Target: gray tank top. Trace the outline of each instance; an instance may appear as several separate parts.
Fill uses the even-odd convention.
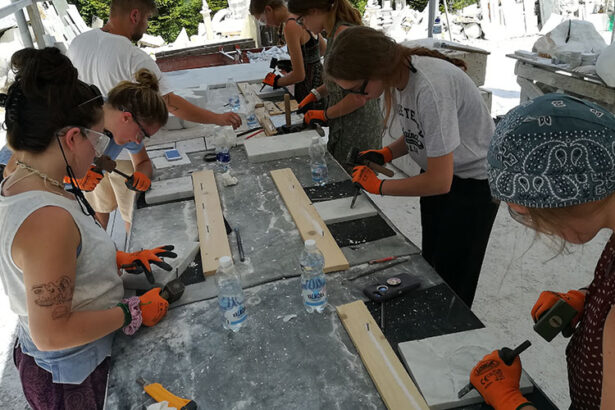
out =
[[[8,297],[11,310],[19,316],[19,332],[21,344],[24,352],[34,357],[38,365],[53,373],[54,382],[78,383],[80,378],[89,374],[110,352],[111,345],[109,337],[75,348],[52,352],[40,352],[31,342],[28,325],[26,295],[22,271],[17,267],[12,259],[11,252],[12,243],[17,231],[27,217],[40,208],[50,206],[61,207],[71,214],[81,236],[81,251],[77,257],[75,284],[72,303],[72,311],[99,310],[111,308],[121,301],[124,293],[122,280],[118,275],[115,258],[116,250],[113,241],[91,217],[84,215],[76,201],[45,191],[31,191],[8,197],[0,195],[0,278],[4,291]],[[80,351],[93,358],[90,363],[72,360]]]

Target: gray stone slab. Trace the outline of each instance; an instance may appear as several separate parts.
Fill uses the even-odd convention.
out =
[[[336,313],[330,305],[323,314],[308,314],[303,310],[298,277],[262,285],[245,291],[248,317],[245,327],[237,333],[223,330],[216,300],[203,301],[170,310],[165,318],[154,327],[141,329],[132,338],[119,333],[116,337],[111,358],[107,407],[120,410],[135,409],[153,402],[135,381],[138,376],[159,383],[174,394],[194,400],[199,408],[210,409],[282,409],[301,408],[384,409],[385,407]],[[344,284],[340,277],[335,275],[328,278],[329,302],[333,305],[347,303],[360,297],[360,289],[355,289],[354,284]]]
[[[206,148],[205,140],[204,137],[200,137],[192,139],[180,141],[176,142],[176,148],[181,152],[188,154],[188,153],[204,151]]]
[[[469,381],[469,374],[478,361],[493,350],[506,346],[512,349],[523,341],[521,337],[510,346],[511,340],[495,333],[494,329],[483,328],[407,342],[399,343],[399,351],[414,381],[432,410],[440,410],[454,408],[484,402],[477,390],[472,390],[462,398],[458,399],[457,394]],[[522,394],[533,392],[533,386],[524,371],[520,383]]]
[[[192,242],[198,242],[198,229],[196,223],[196,217],[194,201],[189,200],[137,209],[133,212],[133,220],[130,241],[128,251],[132,252],[137,250],[150,248],[154,246]]]
[[[350,209],[350,205],[352,201],[352,197],[342,198],[314,203],[314,206],[323,221],[328,224],[364,218],[377,215],[378,212],[366,195],[359,195],[356,200],[354,207]]]
[[[150,189],[145,194],[145,202],[151,205],[165,202],[193,197],[194,194],[191,176],[184,176],[182,177],[156,181],[152,181]]]
[[[156,284],[163,285],[176,278],[183,273],[190,263],[192,263],[200,249],[198,242],[187,242],[183,243],[174,243],[174,252],[178,255],[177,258],[163,258],[173,268],[169,271],[164,270],[153,264],[151,265],[152,271]],[[134,274],[124,273],[122,277],[125,289],[137,290],[142,289],[149,289],[153,287],[146,277],[143,273],[135,275]],[[158,245],[166,245],[166,243],[161,243]]]
[[[357,265],[378,259],[394,256],[417,255],[421,252],[417,247],[404,237],[398,234],[397,235],[361,244],[344,247],[341,249],[351,266]]]
[[[298,156],[308,155],[308,151],[313,137],[318,135],[315,130],[309,130],[296,133],[270,136],[255,137],[244,142],[244,146],[247,154],[249,162],[262,162]]]

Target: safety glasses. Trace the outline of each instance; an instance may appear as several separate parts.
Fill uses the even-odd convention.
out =
[[[106,134],[95,131],[84,127],[79,127],[82,133],[88,140],[92,145],[94,149],[96,156],[99,157],[103,155],[110,142],[110,138]]]
[[[352,89],[343,89],[350,94],[354,94],[358,95],[367,96],[368,94],[365,90],[369,81],[369,80],[365,79],[358,90]]]

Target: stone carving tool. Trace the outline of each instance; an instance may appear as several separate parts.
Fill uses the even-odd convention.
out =
[[[197,410],[197,405],[194,401],[176,396],[167,390],[159,383],[152,383],[140,377],[135,380],[143,387],[145,392],[158,402],[167,401],[169,407],[173,407],[179,410]]]
[[[573,332],[571,325],[572,321],[579,312],[564,300],[561,299],[546,312],[539,317],[533,328],[539,335],[549,342],[561,331],[564,337],[570,337]]]
[[[240,261],[243,262],[245,261],[245,256],[242,242],[240,234],[238,228],[235,228],[234,230],[236,238],[238,250],[239,251]]]
[[[348,153],[346,163],[347,165],[352,167],[360,165],[364,165],[368,167],[377,173],[383,174],[389,177],[393,177],[395,175],[393,171],[389,169],[384,166],[368,160],[364,159],[359,159],[360,155],[360,151],[356,147],[352,147]]]
[[[180,299],[184,292],[185,286],[181,279],[177,278],[168,282],[161,292],[160,291],[160,296],[166,300],[170,304]]]
[[[510,366],[518,355],[524,351],[531,346],[531,342],[528,339],[521,344],[513,350],[509,348],[505,347],[498,350],[499,357],[506,365]],[[466,386],[461,389],[458,393],[458,398],[462,398],[475,387],[469,382]]]
[[[105,155],[95,158],[94,163],[96,167],[96,170],[102,173],[102,170],[109,172],[114,172],[126,178],[126,182],[127,186],[132,184],[133,184],[134,176],[130,176],[116,169],[116,162],[109,157]],[[128,189],[132,189],[130,185]]]

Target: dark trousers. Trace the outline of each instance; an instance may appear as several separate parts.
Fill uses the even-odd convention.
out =
[[[18,370],[24,394],[30,406],[35,410],[66,410],[103,409],[106,393],[106,386],[110,363],[110,357],[105,358],[91,374],[80,385],[53,383],[51,374],[37,365],[34,358],[22,352],[20,346],[16,342],[13,353],[14,363]]]
[[[499,205],[492,200],[487,180],[464,179],[454,176],[450,192],[442,195],[424,197],[420,198],[422,233],[422,255],[426,260],[467,305],[471,306],[475,293],[481,268],[489,238]]]

